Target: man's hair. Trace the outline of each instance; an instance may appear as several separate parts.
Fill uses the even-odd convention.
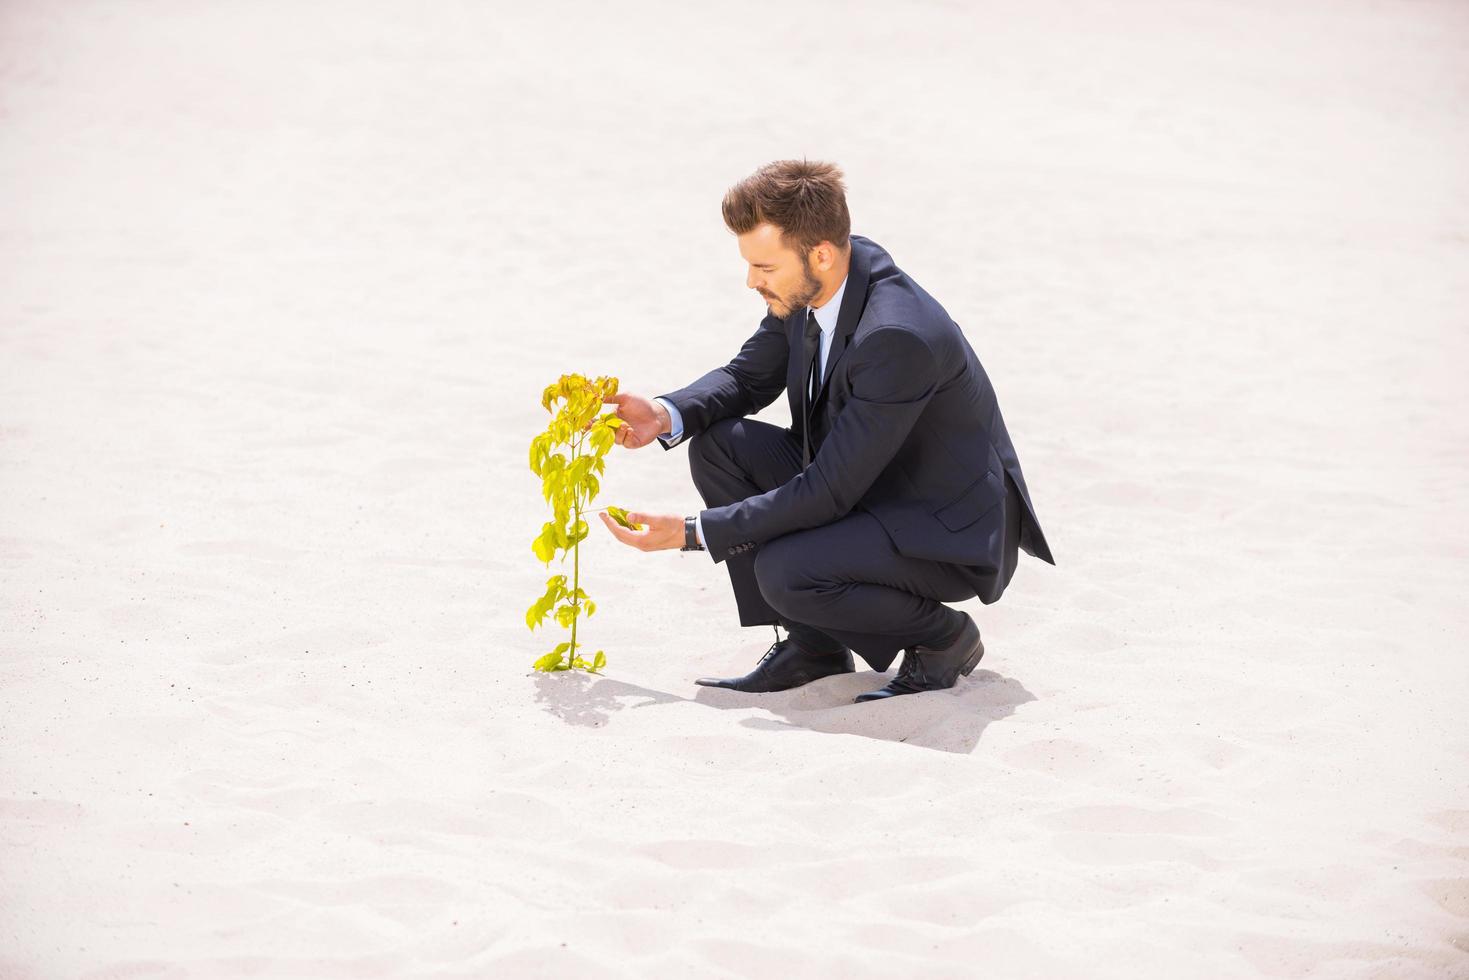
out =
[[[797,251],[803,260],[809,251],[822,241],[829,241],[840,250],[849,245],[850,220],[842,171],[833,163],[803,160],[777,160],[765,165],[729,189],[722,202],[722,214],[727,227],[737,235],[744,234],[766,221],[780,230],[782,242]]]

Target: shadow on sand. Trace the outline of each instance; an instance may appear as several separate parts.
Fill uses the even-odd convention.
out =
[[[882,687],[893,673],[880,674],[869,670],[826,678],[786,692],[755,694],[691,685],[693,697],[684,697],[619,680],[584,674],[535,674],[536,699],[548,711],[570,724],[593,727],[607,723],[613,714],[625,709],[688,701],[723,710],[765,710],[769,717],[749,717],[740,722],[747,727],[768,730],[802,729],[834,734],[848,734],[956,753],[971,754],[989,723],[1010,716],[1018,706],[1036,699],[1018,680],[981,668],[949,689],[859,704],[851,701],[857,694]]]

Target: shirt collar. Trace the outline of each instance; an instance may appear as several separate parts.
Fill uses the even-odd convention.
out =
[[[842,299],[847,281],[847,277],[844,277],[843,281],[830,299],[820,308],[813,311],[816,319],[823,333],[831,333],[836,327]]]

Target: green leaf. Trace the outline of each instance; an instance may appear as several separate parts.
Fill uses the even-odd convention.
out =
[[[578,611],[575,606],[568,604],[564,604],[556,608],[555,616],[558,624],[565,628],[570,628],[577,616]]]
[[[555,602],[555,597],[543,596],[535,601],[527,612],[526,617],[527,627],[533,630],[544,622],[545,617]]]
[[[566,575],[557,575],[547,579],[547,587],[541,600],[547,604],[547,608],[567,592],[565,587],[566,581]]]
[[[541,534],[536,538],[532,545],[532,550],[543,563],[549,563],[554,555],[557,544],[556,530],[553,524],[547,522],[543,527]]]
[[[609,428],[599,427],[592,429],[589,440],[593,448],[599,456],[604,455],[611,449],[615,441],[614,431]]]
[[[568,546],[573,545],[587,538],[590,532],[588,523],[584,520],[578,519],[568,537]]]
[[[644,525],[634,522],[630,522],[627,516],[627,511],[620,507],[613,505],[609,505],[606,509],[612,518],[623,526],[633,530],[641,530]]]
[[[573,460],[567,471],[569,484],[578,488],[582,486],[595,461],[596,457],[587,455],[582,455]]]
[[[546,434],[542,433],[533,438],[529,451],[529,459],[530,469],[539,476],[542,472],[547,451],[546,440]]]
[[[587,616],[590,617],[594,614],[596,607],[595,603],[587,599],[584,604]]]
[[[593,663],[593,670],[600,670],[607,662],[604,652],[602,650],[598,650],[595,655]]]
[[[559,669],[556,665],[560,663],[562,657],[561,650],[546,654],[536,660],[533,665],[534,669],[540,671],[548,671]]]
[[[546,580],[546,591],[530,609],[540,609],[540,614],[544,617],[546,610],[555,604],[556,600],[567,594],[566,587],[566,575],[553,575]]]

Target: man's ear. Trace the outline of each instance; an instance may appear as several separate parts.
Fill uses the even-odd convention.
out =
[[[822,241],[815,246],[810,254],[812,267],[823,272],[830,270],[835,265],[835,250],[829,241]]]

